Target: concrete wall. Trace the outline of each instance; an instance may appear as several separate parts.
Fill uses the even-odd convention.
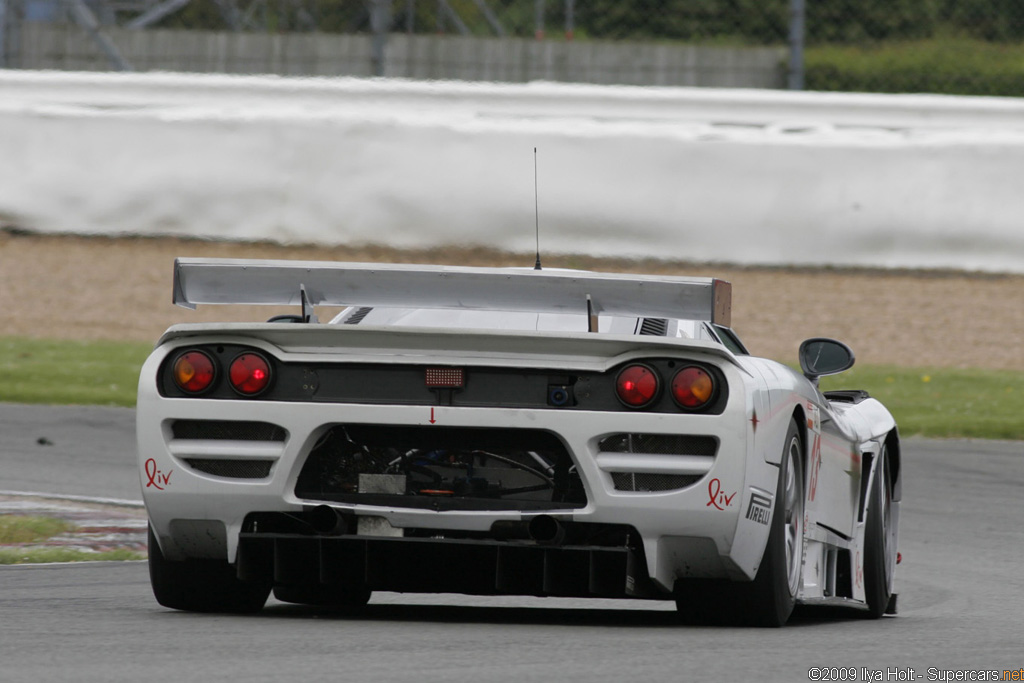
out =
[[[484,245],[531,254],[534,247],[534,147],[538,152],[541,246],[544,251],[773,265],[788,264],[950,268],[1024,273],[1024,199],[1019,176],[1024,164],[1024,101],[1014,99],[863,95],[534,83],[521,85],[331,78],[324,79],[167,74],[100,74],[0,71],[0,222],[33,230],[90,234],[171,235],[321,244],[375,243],[396,246]]]
[[[390,34],[386,43],[385,76],[395,77],[521,82],[536,80],[612,84],[776,88],[785,86],[785,48],[729,48],[591,41],[574,42],[449,36]],[[370,35],[302,33],[280,34],[120,29],[112,26],[103,30],[135,71],[177,71],[321,76],[328,75],[373,76]],[[23,24],[17,66],[24,69],[110,70],[110,62],[86,32],[77,26],[29,23]]]

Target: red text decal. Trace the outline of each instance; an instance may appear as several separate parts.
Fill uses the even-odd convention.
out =
[[[155,459],[151,458],[145,462],[145,470],[148,480],[145,486],[147,488],[152,487],[162,491],[165,486],[169,485],[169,481],[173,470],[169,471],[165,474],[158,469],[156,463]]]
[[[728,495],[721,491],[721,483],[719,479],[715,478],[710,481],[708,486],[709,500],[705,506],[712,506],[719,510],[723,510],[731,505],[736,493]]]

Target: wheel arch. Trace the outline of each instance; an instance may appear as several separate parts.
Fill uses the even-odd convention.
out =
[[[807,416],[802,404],[798,404],[794,409],[791,419],[796,422],[798,426],[797,433],[800,440],[801,447],[802,471],[804,479],[803,485],[806,496],[808,474],[810,470],[809,465],[808,430]]]
[[[892,482],[892,489],[891,494],[893,502],[899,502],[902,497],[902,468],[901,445],[897,427],[893,427],[893,429],[886,435],[885,442],[887,457],[889,462]]]

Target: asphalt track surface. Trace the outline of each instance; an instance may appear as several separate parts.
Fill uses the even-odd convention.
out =
[[[833,670],[831,680],[868,680],[877,670],[881,680],[971,680],[969,672],[1021,670],[1024,657],[1024,444],[1007,442],[909,440],[905,442],[905,482],[900,544],[903,560],[896,573],[901,615],[871,622],[841,611],[798,613],[787,628],[774,630],[680,626],[666,603],[378,594],[359,617],[272,601],[256,616],[196,615],[162,609],[152,598],[144,562],[0,567],[0,681],[282,681],[785,681],[830,680],[810,670],[850,667],[854,670]],[[0,404],[0,488],[137,500],[140,490],[133,457],[133,412],[125,409],[24,407]]]

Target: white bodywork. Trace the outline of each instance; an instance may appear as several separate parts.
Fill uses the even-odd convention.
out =
[[[533,297],[537,311],[483,310],[487,291],[477,290],[471,309],[443,300],[444,310],[422,309],[431,291],[405,292],[416,308],[395,308],[401,294],[382,282],[379,292],[366,292],[366,303],[391,307],[374,309],[356,324],[345,323],[358,309],[350,308],[329,323],[197,324],[176,326],[167,331],[142,369],[138,397],[138,444],[142,489],[152,526],[163,553],[170,560],[198,557],[235,561],[244,520],[255,511],[298,513],[325,502],[296,497],[296,482],[311,450],[328,429],[341,423],[544,430],[563,442],[582,480],[587,503],[574,509],[530,510],[446,510],[331,502],[333,508],[358,517],[360,535],[401,536],[416,528],[487,533],[498,522],[524,522],[543,513],[564,523],[599,523],[631,526],[655,591],[645,596],[670,598],[677,580],[691,578],[754,579],[766,545],[786,434],[792,420],[798,423],[805,451],[804,561],[798,602],[864,603],[862,571],[867,493],[877,458],[889,440],[890,458],[898,458],[894,419],[878,401],[830,402],[806,377],[777,362],[731,351],[720,340],[711,296],[705,297],[706,317],[672,318],[663,301],[637,305],[638,313],[626,316],[627,300],[601,308],[593,297],[591,315],[598,316],[595,332],[584,300],[574,312],[560,298],[557,311],[536,304],[547,295],[541,287]],[[172,397],[158,387],[161,369],[180,349],[242,346],[256,350],[277,364],[354,364],[550,370],[568,373],[606,373],[628,361],[673,358],[715,367],[727,383],[728,399],[720,413],[560,410],[545,407],[420,405],[237,398]],[[597,446],[605,436],[620,433],[712,436],[720,443],[716,455],[602,452]],[[171,426],[177,420],[214,420],[277,424],[287,435],[280,441],[174,438]],[[700,480],[677,491],[625,491],[617,489],[612,474],[623,472],[698,476]],[[266,477],[251,479],[221,477],[191,467],[190,460],[242,460],[254,458],[273,462]],[[328,299],[329,271],[310,296],[309,268],[261,262],[262,267],[277,267],[283,293],[290,279],[296,304],[300,288],[315,304]],[[467,268],[482,282],[504,277],[591,277]],[[638,336],[641,318],[659,312],[668,318],[665,336]],[[259,300],[260,294],[232,297],[230,278],[212,277],[206,286],[224,299]],[[186,288],[175,282],[179,303],[204,303],[198,291],[188,300]],[[836,591],[845,574],[853,590]],[[664,278],[654,286],[669,290],[672,278]],[[342,303],[360,305],[359,292]],[[614,275],[635,285],[643,279]],[[280,303],[280,292],[262,302]],[[898,519],[898,494],[891,513]],[[191,274],[183,267],[181,283]]]

